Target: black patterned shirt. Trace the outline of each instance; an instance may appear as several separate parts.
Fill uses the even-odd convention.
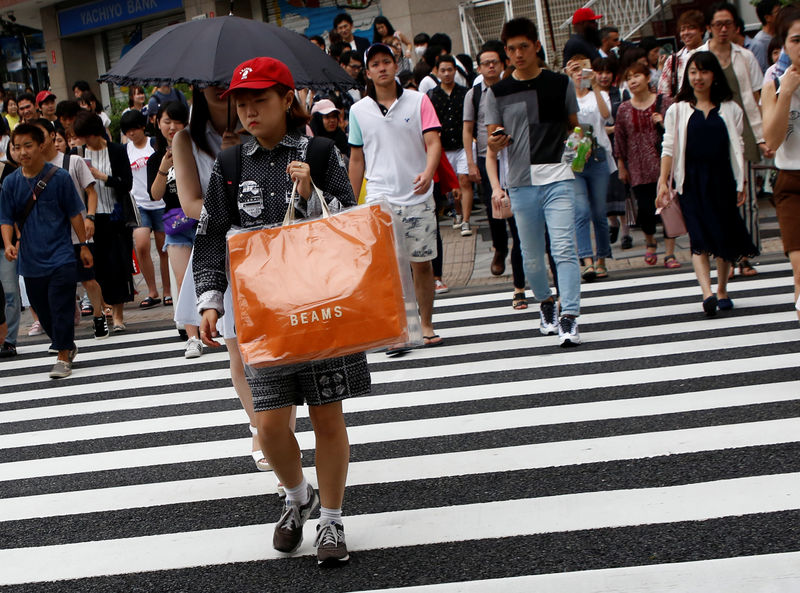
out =
[[[428,95],[433,105],[441,124],[441,137],[442,149],[446,151],[458,150],[464,147],[462,134],[463,128],[463,115],[464,101],[467,91],[465,87],[456,84],[449,95],[438,85],[429,91]]]
[[[271,150],[264,148],[253,137],[243,145],[241,157],[241,175],[237,196],[242,228],[247,228],[280,223],[284,219],[292,189],[292,182],[287,170],[288,164],[294,160],[305,161],[309,137],[293,132],[288,134]],[[226,184],[218,159],[214,165],[205,198],[194,246],[193,267],[199,311],[212,308],[224,315],[223,295],[227,287],[226,262],[226,234],[232,226],[226,195]],[[324,186],[320,188],[332,212],[356,205],[356,200],[339,150],[333,144],[328,159],[327,173]],[[307,203],[301,199],[297,209],[301,216],[315,216],[322,213],[318,200],[312,199]]]

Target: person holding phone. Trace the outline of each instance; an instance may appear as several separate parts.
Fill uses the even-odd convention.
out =
[[[588,59],[581,55],[575,55],[566,65],[566,73],[571,77],[576,88],[576,95],[579,107],[578,120],[585,132],[590,134],[593,142],[592,153],[587,159],[583,171],[575,173],[576,183],[576,230],[578,246],[578,255],[583,261],[582,277],[587,282],[608,277],[606,261],[612,255],[607,215],[607,192],[611,174],[617,170],[614,160],[610,141],[605,130],[606,125],[612,122],[609,94],[602,92],[592,69],[587,69]],[[591,226],[594,227],[596,250],[592,249]]]

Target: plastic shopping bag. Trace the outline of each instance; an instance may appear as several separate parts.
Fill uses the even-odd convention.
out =
[[[228,235],[229,268],[237,336],[244,363],[256,367],[289,364],[334,357],[383,347],[422,344],[422,336],[408,260],[400,242],[403,238],[394,232],[393,212],[385,202],[366,204],[331,215],[320,192],[314,188],[323,206],[323,218],[293,222],[294,192],[283,224],[265,228],[231,231]]]

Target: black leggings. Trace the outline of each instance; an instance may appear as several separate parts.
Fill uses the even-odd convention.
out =
[[[638,210],[637,217],[637,223],[642,231],[646,235],[654,235],[656,231],[656,223],[658,218],[655,212],[655,201],[657,194],[657,183],[649,183],[632,187],[632,189],[637,201]]]

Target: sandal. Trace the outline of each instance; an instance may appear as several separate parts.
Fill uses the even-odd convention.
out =
[[[263,472],[272,470],[271,466],[260,449],[252,450],[252,456],[258,470]],[[249,426],[251,434],[256,438],[258,434],[257,428],[251,425]]]
[[[657,262],[657,255],[655,251],[647,251],[644,256],[644,260],[646,264],[651,265],[655,265]],[[653,250],[657,249],[657,244],[646,244],[646,249],[653,249]]]
[[[163,306],[167,307],[168,306],[172,306],[173,304],[173,300],[171,296],[168,295],[164,297],[163,302]]]
[[[757,270],[750,264],[749,260],[743,260],[739,265],[739,269],[740,275],[745,276],[753,276],[758,274]]]
[[[528,305],[524,292],[514,293],[512,300],[512,308],[516,310],[522,310],[527,309]]]
[[[140,302],[139,307],[143,309],[147,309],[155,306],[161,302],[161,299],[157,297],[152,297],[148,296],[148,297],[144,299]]]
[[[607,278],[608,276],[608,272],[606,267],[602,265],[597,265],[596,268],[596,278],[599,279]]]
[[[434,347],[439,346],[443,344],[443,340],[438,334],[434,334],[429,336],[423,336],[423,348]]]
[[[594,281],[597,276],[596,270],[594,265],[590,264],[584,268],[582,273],[582,277],[586,282],[590,282]]]
[[[681,264],[676,258],[674,254],[671,254],[664,257],[664,266],[669,269],[673,269],[680,268]]]

